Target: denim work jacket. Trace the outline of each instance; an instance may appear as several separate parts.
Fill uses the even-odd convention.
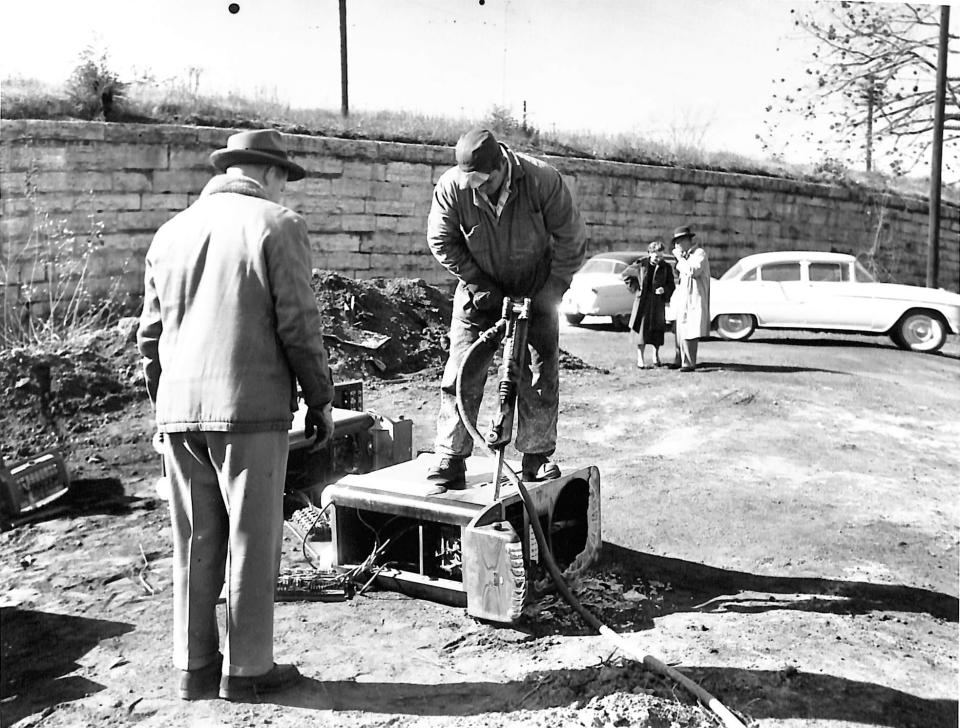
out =
[[[144,302],[137,338],[143,361],[149,395],[155,406],[158,429],[162,432],[205,431],[246,432],[289,429],[296,404],[296,380],[308,405],[317,408],[333,400],[333,387],[322,337],[320,316],[310,284],[311,268],[306,224],[299,215],[264,198],[262,187],[251,178],[214,176],[196,202],[162,226],[156,234],[146,256]]]
[[[428,220],[427,238],[430,249],[439,262],[463,283],[481,285],[490,280],[505,294],[515,296],[535,294],[552,275],[567,285],[582,263],[585,251],[586,229],[567,186],[556,169],[541,161],[513,151],[501,144],[511,165],[511,184],[509,196],[499,218],[477,191],[461,185],[459,169],[455,166],[444,173],[436,185]]]

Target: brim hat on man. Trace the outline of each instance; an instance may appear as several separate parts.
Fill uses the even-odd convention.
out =
[[[213,152],[210,156],[211,164],[220,172],[224,172],[227,168],[241,164],[255,164],[279,166],[287,171],[287,181],[296,181],[304,178],[306,173],[305,169],[288,158],[286,147],[281,133],[273,129],[240,132],[232,135],[228,138],[226,147]]]
[[[672,238],[673,243],[685,238],[695,238],[695,234],[688,225],[683,225],[675,228]]]

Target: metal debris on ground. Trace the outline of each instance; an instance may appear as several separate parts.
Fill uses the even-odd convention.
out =
[[[669,585],[654,581],[644,583],[638,582],[626,589],[616,574],[599,572],[582,576],[568,585],[580,601],[604,623],[616,629],[640,629],[652,626],[652,619],[663,599],[662,592],[670,590]],[[592,633],[591,629],[585,625],[580,617],[559,593],[551,592],[540,596],[526,605],[523,611],[523,623],[534,633]]]

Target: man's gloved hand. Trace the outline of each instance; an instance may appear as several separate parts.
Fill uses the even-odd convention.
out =
[[[486,311],[501,308],[504,295],[490,280],[478,283],[469,283],[464,285],[470,296],[473,307],[481,311]]]
[[[328,403],[319,408],[315,407],[309,407],[306,414],[305,421],[305,435],[308,439],[315,434],[317,436],[313,447],[320,448],[324,447],[329,443],[332,438],[334,430],[334,424],[332,416],[332,405]]]
[[[541,290],[541,293],[544,298],[552,303],[559,304],[564,294],[570,285],[563,280],[555,276],[551,275],[547,280]]]

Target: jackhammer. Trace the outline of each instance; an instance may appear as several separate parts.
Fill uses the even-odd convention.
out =
[[[587,624],[628,657],[639,660],[647,669],[670,678],[684,687],[712,710],[727,728],[744,728],[744,724],[715,697],[688,677],[651,655],[642,655],[625,639],[597,619],[570,590],[554,558],[538,517],[536,507],[521,479],[505,461],[506,446],[511,442],[518,385],[521,368],[526,366],[527,348],[527,330],[530,316],[531,298],[525,298],[518,302],[508,296],[503,302],[501,317],[494,326],[482,333],[465,355],[458,371],[456,383],[456,399],[458,412],[464,425],[476,443],[480,444],[495,461],[494,484],[494,502],[498,501],[503,474],[516,487],[526,510],[538,545],[540,558],[562,596]],[[462,378],[476,352],[487,346],[495,346],[502,338],[503,344],[502,362],[499,371],[497,411],[493,418],[490,431],[483,437],[468,414],[462,395]]]

